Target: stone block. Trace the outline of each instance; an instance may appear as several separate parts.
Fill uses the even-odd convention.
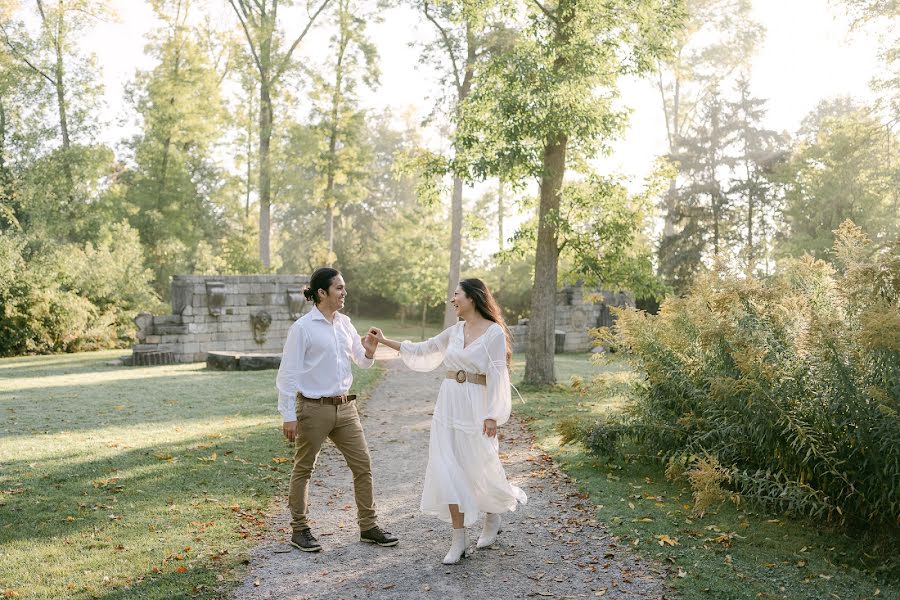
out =
[[[229,371],[238,369],[239,362],[239,354],[235,352],[225,351],[211,351],[207,352],[206,359],[207,368],[215,370],[224,370]]]
[[[145,344],[160,344],[163,338],[159,335],[147,335],[143,340]]]
[[[275,353],[255,353],[253,354],[242,354],[238,360],[240,370],[254,370],[277,369],[281,361],[281,354]]]

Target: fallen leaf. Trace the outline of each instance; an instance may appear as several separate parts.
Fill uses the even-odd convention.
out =
[[[185,573],[189,570],[187,568],[183,566],[179,566],[176,570],[177,573]]]
[[[657,535],[655,536],[658,540],[659,545],[663,546],[665,545],[674,546],[679,545],[678,538],[673,538],[665,534],[661,535]]]
[[[280,464],[288,462],[290,459],[286,457],[273,457],[272,460],[274,462]]]

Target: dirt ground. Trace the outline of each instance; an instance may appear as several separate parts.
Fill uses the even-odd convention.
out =
[[[362,408],[364,426],[372,456],[379,525],[401,538],[399,546],[385,548],[359,542],[350,473],[337,449],[328,442],[321,454],[310,485],[310,527],[324,548],[320,553],[303,553],[287,544],[290,535],[287,499],[281,497],[270,520],[272,537],[252,551],[248,577],[233,596],[239,599],[281,600],[363,598],[370,600],[404,599],[551,598],[668,598],[664,567],[635,557],[626,546],[617,543],[595,519],[591,503],[584,499],[547,456],[533,445],[533,437],[514,416],[501,430],[500,448],[509,480],[526,491],[529,503],[504,516],[503,531],[493,547],[474,551],[482,521],[468,531],[470,555],[457,565],[445,566],[440,563],[450,543],[450,526],[417,510],[427,458],[431,413],[441,379],[439,373],[418,374],[405,368],[400,361],[389,356],[385,359],[388,373]]]

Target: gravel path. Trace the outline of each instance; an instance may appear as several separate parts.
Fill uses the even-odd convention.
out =
[[[386,360],[388,373],[363,407],[363,421],[372,457],[379,524],[402,539],[398,547],[384,548],[359,542],[350,473],[338,451],[329,441],[323,449],[310,485],[310,515],[312,530],[323,546],[321,553],[305,554],[289,546],[289,515],[285,498],[279,498],[276,513],[268,520],[275,536],[252,551],[249,576],[233,596],[240,599],[279,600],[362,598],[369,600],[406,599],[555,598],[667,598],[664,568],[631,555],[627,547],[617,543],[595,519],[592,506],[565,478],[546,455],[534,446],[532,437],[514,417],[501,431],[501,450],[509,479],[528,493],[528,504],[504,516],[504,528],[493,548],[479,550],[455,566],[441,565],[450,541],[450,525],[418,512],[420,488],[427,460],[430,415],[440,382],[439,375],[410,372],[398,359]],[[468,534],[471,552],[481,527],[481,521]]]

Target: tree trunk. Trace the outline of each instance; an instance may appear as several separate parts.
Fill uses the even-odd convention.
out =
[[[326,266],[333,267],[334,247],[334,216],[335,208],[332,202],[325,202],[326,222],[327,252]]]
[[[261,76],[260,87],[259,144],[259,202],[260,206],[259,233],[259,256],[264,268],[268,269],[270,265],[270,212],[271,190],[270,152],[273,116],[268,77],[267,72]]]
[[[423,300],[422,308],[421,321],[421,333],[420,340],[423,341],[425,340],[425,332],[427,312],[427,302]]]
[[[498,234],[499,250],[503,252],[504,246],[504,232],[503,228],[504,220],[504,192],[505,192],[503,179],[501,178],[498,184],[498,211],[497,215],[498,229]]]
[[[252,186],[252,137],[253,135],[252,92],[249,96],[250,100],[248,109],[247,132],[247,145],[246,149],[247,155],[247,177],[245,191],[245,219],[249,220],[250,205]]]
[[[71,144],[68,125],[65,94],[63,51],[63,12],[60,8],[57,18],[57,29],[54,43],[56,58],[54,77],[62,142],[63,156],[62,166],[67,188],[66,195],[70,204],[74,201],[74,179],[70,162],[71,158],[69,152]]]
[[[747,218],[747,274],[752,275],[754,267],[755,255],[753,237],[754,200],[753,193],[753,187],[751,184],[751,175],[748,161],[746,169],[747,183],[747,201],[748,205]]]
[[[4,100],[2,96],[0,96],[0,179],[1,184],[5,180],[6,164],[5,158],[6,146],[5,148],[6,138],[6,114]]]
[[[539,221],[535,262],[535,270],[528,327],[528,342],[526,354],[525,381],[530,384],[551,384],[555,382],[554,358],[555,352],[555,324],[558,260],[558,230],[554,221],[559,212],[563,180],[566,166],[567,136],[561,134],[548,140],[544,148],[543,171],[540,187]]]
[[[324,192],[324,201],[326,213],[326,230],[328,254],[327,266],[333,266],[334,256],[334,219],[337,208],[334,193],[335,176],[337,159],[338,123],[342,99],[343,71],[343,61],[349,41],[347,18],[347,6],[342,2],[340,6],[340,16],[338,50],[334,75],[334,85],[331,104],[331,125],[329,135],[329,147],[326,186]]]
[[[451,225],[450,258],[448,277],[447,293],[443,325],[445,329],[454,324],[458,319],[455,311],[450,303],[460,279],[461,245],[461,235],[463,215],[462,198],[463,181],[458,177],[454,177],[451,204]]]
[[[451,231],[450,250],[451,250],[444,321],[445,328],[455,323],[458,319],[450,303],[460,277],[461,247],[462,213],[462,189],[463,183],[460,178],[454,176],[453,189],[451,200]],[[466,20],[466,56],[465,71],[462,81],[458,83],[457,111],[471,91],[472,82],[477,54],[477,39],[471,22]]]

